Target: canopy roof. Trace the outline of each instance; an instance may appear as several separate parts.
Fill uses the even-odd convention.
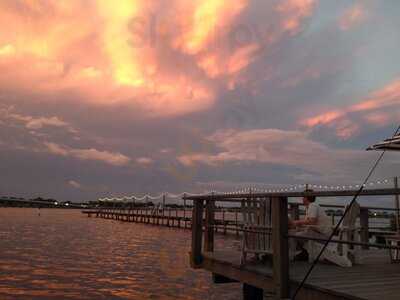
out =
[[[367,150],[381,150],[396,151],[400,151],[400,134],[397,135],[391,138],[385,140],[368,148]]]

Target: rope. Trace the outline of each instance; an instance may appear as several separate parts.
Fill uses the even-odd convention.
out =
[[[314,269],[317,263],[326,249],[328,245],[331,241],[339,228],[345,217],[364,189],[367,183],[386,153],[385,149],[380,155],[370,170],[364,182],[360,187],[358,191],[350,203],[346,208],[338,223],[337,224],[322,248],[318,255],[313,262],[299,286],[297,288],[291,300],[295,300],[299,292],[302,288]],[[393,139],[400,131],[400,125],[393,135]]]

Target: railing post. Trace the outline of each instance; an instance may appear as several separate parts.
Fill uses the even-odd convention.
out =
[[[236,208],[235,213],[235,222],[236,232],[236,236],[239,236],[239,231],[238,216],[238,211]]]
[[[192,227],[192,233],[191,256],[191,268],[195,268],[200,266],[202,262],[202,244],[203,222],[203,200],[194,200],[193,206]]]
[[[204,251],[211,252],[215,251],[214,250],[214,212],[215,202],[212,200],[207,200],[206,203],[206,207],[205,230],[204,247]]]
[[[360,234],[360,238],[361,242],[366,243],[370,242],[369,241],[369,212],[368,208],[364,208],[362,207],[360,211],[360,228],[361,226]],[[369,249],[369,247],[365,245],[363,247],[362,245],[362,249]]]
[[[166,196],[167,195],[163,194],[162,207],[162,211],[164,217],[164,211],[166,203]]]
[[[186,193],[184,193],[183,209],[183,214],[184,226],[185,230],[187,227],[186,212]]]
[[[272,200],[272,205],[273,237],[273,276],[276,288],[276,299],[284,299],[289,298],[289,260],[288,237],[287,239],[288,231],[288,201],[287,197],[274,197]]]
[[[299,208],[299,204],[295,203],[291,203],[290,206],[290,213],[292,220],[299,220],[300,216]]]

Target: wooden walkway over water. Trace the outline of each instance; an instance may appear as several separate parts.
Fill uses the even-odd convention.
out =
[[[176,228],[191,229],[192,219],[192,208],[170,208],[158,210],[151,207],[136,207],[138,208],[126,209],[107,209],[102,208],[93,210],[84,210],[81,212],[89,217],[93,217],[120,221],[123,222],[131,222],[149,224],[159,226],[172,227]],[[214,224],[215,232],[225,234],[234,234],[238,236],[242,229],[242,224],[240,220],[240,214],[239,210],[232,211],[230,210],[220,209],[217,213],[217,217]]]
[[[307,262],[290,262],[288,250],[288,197],[300,197],[313,195],[319,197],[353,197],[356,192],[352,191],[329,192],[298,193],[275,193],[210,195],[186,197],[186,200],[194,201],[192,233],[192,244],[190,259],[193,268],[201,268],[212,272],[215,283],[239,282],[243,283],[243,294],[245,300],[254,299],[254,300],[263,299],[263,293],[273,295],[273,299],[291,299],[294,291],[304,277],[311,265]],[[316,267],[297,296],[296,300],[309,300],[320,299],[337,300],[341,299],[364,300],[380,299],[385,300],[400,299],[400,265],[390,263],[389,250],[372,250],[368,248],[379,245],[367,244],[368,223],[364,219],[361,235],[364,239],[363,243],[364,249],[361,253],[361,263],[350,268],[346,268],[320,263]],[[216,201],[236,202],[244,199],[253,200],[271,199],[272,206],[273,223],[272,227],[273,255],[270,262],[256,261],[240,265],[240,253],[231,249],[215,249],[213,223],[214,225],[214,214],[213,209]],[[391,196],[400,194],[400,189],[386,189],[384,190],[370,190],[361,192],[363,196]]]
[[[363,299],[374,300],[398,300],[400,297],[400,266],[396,264],[390,264],[387,251],[382,250],[380,251],[374,251],[375,257],[369,253],[365,253],[365,257],[362,264],[353,266],[352,268],[346,268],[320,263],[315,269],[301,293],[299,294],[298,299],[330,299],[334,300],[343,299],[359,300]],[[222,274],[233,281],[244,282],[252,286],[257,287],[271,294],[275,294],[275,284],[273,278],[273,269],[270,262],[258,263],[250,263],[245,266],[240,265],[240,252],[226,251],[203,252],[203,260],[200,267],[205,269],[215,274]],[[289,278],[291,291],[296,288],[303,278],[310,266],[309,262],[294,262],[289,265],[290,274]]]
[[[117,207],[100,207],[96,209],[81,211],[87,216],[119,221],[142,223],[157,226],[162,226],[192,230],[192,244],[190,258],[192,267],[205,269],[211,272],[215,283],[236,282],[243,283],[245,300],[251,299],[259,300],[262,293],[272,295],[274,299],[289,299],[311,265],[306,262],[289,262],[287,253],[288,233],[287,229],[288,213],[295,218],[300,218],[299,203],[289,202],[290,197],[303,197],[303,193],[256,194],[215,195],[194,196],[186,197],[184,201],[192,201],[193,205],[182,208],[135,207],[133,202],[131,206]],[[392,233],[379,230],[371,230],[369,219],[371,211],[382,210],[394,211],[378,207],[362,207],[360,218],[360,234],[364,249],[362,263],[349,268],[345,268],[319,263],[304,287],[295,299],[301,300],[328,299],[361,299],[365,300],[382,298],[381,300],[400,299],[400,265],[389,263],[389,250],[369,250],[367,244],[371,235],[381,236]],[[231,249],[214,249],[214,233],[233,234],[240,238],[243,226],[239,206],[233,207],[234,202],[239,203],[244,199],[268,199],[273,200],[272,213],[275,217],[273,229],[273,241],[274,254],[271,262],[253,262],[240,266],[240,253]],[[328,191],[311,193],[318,197],[350,197],[354,195],[355,191]],[[400,195],[400,190],[396,189],[363,191],[364,196]],[[227,208],[215,208],[216,200],[220,204],[224,202],[230,203]],[[327,205],[334,208],[343,208],[336,205]]]
[[[185,214],[186,211],[181,211],[182,215],[180,214],[178,210],[167,210],[166,214],[164,210],[162,213],[155,212],[153,208],[138,208],[130,210],[104,209],[90,210],[81,212],[89,217],[93,216],[99,218],[116,220],[126,222],[131,222],[149,224],[161,226],[173,227],[182,228],[191,228],[191,218]]]
[[[191,229],[192,219],[192,207],[180,208],[167,208],[158,210],[153,207],[119,208],[104,208],[82,210],[82,214],[92,217],[125,222],[130,222],[148,224],[159,226],[172,227],[176,228]],[[242,231],[243,224],[242,223],[241,213],[239,208],[216,208],[214,213],[215,217],[213,226],[216,233],[227,234],[232,234],[239,236]],[[373,228],[369,227],[370,211],[375,210],[381,210],[384,208],[376,207],[362,207],[362,212],[361,221],[367,230],[363,233],[365,242],[372,236],[379,238],[385,235],[392,233],[383,229],[385,228]],[[300,203],[290,203],[290,208],[300,217],[299,207]],[[345,207],[338,205],[323,205],[326,207],[340,209]],[[332,218],[332,225],[336,221]],[[205,219],[205,215],[203,212],[203,219]],[[390,211],[391,209],[386,209]]]

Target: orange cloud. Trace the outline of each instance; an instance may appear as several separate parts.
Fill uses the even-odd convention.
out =
[[[251,62],[255,52],[259,49],[259,45],[255,44],[250,44],[250,45],[242,47],[238,49],[230,56],[223,60],[217,53],[208,54],[200,58],[198,62],[199,67],[203,69],[210,78],[215,78],[219,76],[235,75],[236,74],[247,67]]]
[[[7,44],[1,47],[0,48],[0,56],[8,56],[14,54],[15,50],[13,46],[9,44]]]
[[[197,54],[202,51],[210,50],[210,47],[214,47],[215,40],[220,31],[228,30],[237,16],[241,13],[248,4],[249,0],[240,0],[228,2],[223,0],[197,0],[195,1],[183,1],[179,3],[187,2],[180,8],[183,9],[183,15],[179,16],[178,26],[183,29],[183,34],[176,37],[174,42],[175,46],[182,49],[189,54]]]
[[[309,128],[312,128],[318,126],[328,126],[336,128],[336,132],[338,136],[346,139],[360,132],[361,124],[368,124],[377,127],[387,126],[391,122],[396,122],[400,120],[400,79],[396,79],[381,89],[372,93],[370,97],[360,102],[345,108],[329,111],[313,117],[301,121],[301,124]]]
[[[141,63],[143,58],[147,52],[140,51],[131,45],[129,38],[130,34],[129,27],[129,22],[140,15],[141,1],[133,0],[121,0],[115,3],[105,0],[101,0],[97,2],[98,9],[104,25],[102,39],[104,50],[108,55],[114,80],[117,84],[138,87],[142,86],[145,82],[143,71],[145,65]]]
[[[201,110],[209,108],[214,102],[213,87],[206,83],[206,78],[195,78],[185,70],[163,67],[160,52],[164,49],[157,49],[148,45],[135,45],[132,40],[137,32],[132,32],[132,22],[139,18],[148,21],[149,5],[144,5],[142,1],[123,0],[115,2],[101,0],[93,2],[77,1],[66,3],[60,1],[52,2],[36,2],[26,0],[14,4],[10,2],[0,2],[0,64],[0,86],[5,86],[9,89],[38,93],[44,95],[58,95],[71,90],[83,100],[103,105],[110,105],[120,102],[130,103],[134,106],[139,106],[145,114],[155,116],[168,116]],[[11,35],[7,29],[11,26],[16,29]],[[163,95],[155,97],[155,89]]]
[[[316,1],[314,0],[285,0],[280,2],[276,9],[283,17],[281,25],[283,29],[291,34],[296,34],[301,28],[302,20],[306,17],[310,16],[312,14]]]
[[[162,1],[121,0],[117,1],[100,0],[96,1],[35,1],[0,1],[0,88],[27,94],[38,94],[44,100],[50,98],[61,102],[67,92],[75,99],[101,105],[127,104],[141,111],[140,117],[169,117],[209,109],[216,102],[219,86],[233,87],[244,70],[253,62],[264,43],[271,43],[283,36],[284,32],[296,33],[305,17],[310,16],[315,0],[287,0],[269,6],[275,7],[281,27],[265,34],[246,26],[244,41],[236,41],[235,28],[240,32],[243,13],[257,2],[250,0],[227,1],[223,0],[170,0],[167,7]]]

